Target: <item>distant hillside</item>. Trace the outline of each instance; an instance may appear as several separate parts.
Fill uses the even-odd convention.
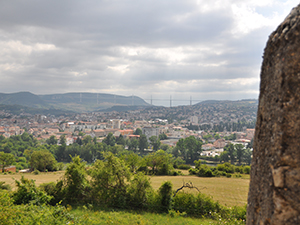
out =
[[[41,108],[45,108],[49,105],[44,101],[40,98],[40,97],[29,92],[17,92],[19,93],[14,93],[8,94],[0,93],[0,104],[9,105],[21,105],[30,107]]]
[[[21,92],[17,93],[8,94],[0,93],[0,104],[7,105],[17,105],[36,108],[43,109],[59,110],[68,111],[79,112],[77,113],[86,112],[97,111],[113,107],[114,106],[146,106],[150,105],[142,99],[136,96],[125,96],[108,94],[86,93],[71,93],[59,94],[37,95],[33,94],[29,92]]]
[[[234,101],[226,100],[207,100],[200,102],[194,105],[212,104],[244,104],[242,103],[251,104],[258,104],[258,99],[243,99],[241,100]]]
[[[33,115],[37,114],[48,115],[53,115],[58,116],[70,114],[74,113],[75,112],[56,109],[51,108],[49,109],[36,108],[19,105],[8,105],[0,104],[0,110],[14,115],[18,115],[25,114],[23,115],[29,114]],[[7,116],[1,116],[2,118]]]

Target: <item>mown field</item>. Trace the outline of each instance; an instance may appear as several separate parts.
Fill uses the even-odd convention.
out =
[[[225,177],[204,178],[193,176],[151,176],[151,182],[153,189],[158,189],[164,181],[171,181],[173,185],[173,189],[175,190],[181,187],[185,183],[192,183],[192,185],[196,187],[203,193],[212,196],[213,200],[217,201],[221,204],[229,207],[236,206],[243,206],[246,204],[249,185],[249,175],[245,175],[241,178],[223,178]],[[0,174],[0,181],[4,181],[5,183],[10,185],[15,189],[15,184],[14,179],[19,180],[23,174],[27,179],[33,179],[37,185],[54,181],[54,182],[59,180],[63,177],[64,171],[48,173],[40,173],[39,175],[35,175],[30,173],[20,174],[19,173],[13,174],[5,174],[7,175]],[[197,193],[196,189],[185,188],[181,191]]]

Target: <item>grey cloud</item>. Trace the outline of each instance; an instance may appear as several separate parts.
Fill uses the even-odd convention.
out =
[[[253,30],[248,33],[234,36],[231,31],[236,31],[234,18],[228,2],[224,2],[224,7],[217,7],[211,6],[210,10],[200,12],[194,1],[183,1],[171,0],[156,2],[150,0],[140,1],[127,0],[117,1],[104,0],[100,1],[91,0],[83,1],[74,0],[58,1],[21,0],[17,1],[0,1],[0,45],[5,51],[0,52],[0,88],[2,92],[10,92],[26,90],[36,93],[60,93],[72,91],[89,91],[106,92],[129,95],[133,94],[143,97],[156,93],[160,95],[174,95],[175,98],[178,93],[188,99],[190,94],[217,98],[226,96],[232,98],[238,93],[238,96],[249,95],[257,96],[259,71],[263,49],[272,27],[264,27]],[[242,83],[242,79],[251,80],[249,84]],[[231,85],[225,84],[229,80],[236,80]]]

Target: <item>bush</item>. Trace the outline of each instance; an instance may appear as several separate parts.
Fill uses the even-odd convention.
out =
[[[245,174],[250,174],[251,167],[249,166],[245,166],[244,169],[243,169]]]
[[[169,181],[167,181],[163,183],[159,189],[160,202],[161,207],[160,207],[162,212],[167,212],[171,209],[172,191],[172,183]]]
[[[0,190],[6,190],[11,191],[11,186],[9,184],[5,184],[5,182],[0,181]]]
[[[197,173],[197,176],[202,177],[212,177],[214,176],[212,170],[206,165],[201,165]]]
[[[200,217],[204,216],[206,217],[210,217],[212,212],[221,213],[223,213],[224,209],[218,202],[214,202],[211,197],[205,195],[200,193],[196,195],[189,193],[185,193],[181,192],[176,195],[173,199],[173,210],[181,212],[186,212],[188,216],[193,216]]]
[[[41,174],[40,173],[40,171],[36,169],[32,172],[32,174],[37,175]]]
[[[35,205],[39,205],[46,204],[50,201],[52,197],[48,195],[44,192],[38,189],[35,184],[33,180],[30,180],[22,176],[20,181],[15,180],[17,188],[17,192],[16,190],[12,195],[14,204],[19,204],[17,205],[31,203]]]
[[[186,164],[182,164],[178,166],[178,169],[187,170],[188,170],[192,167],[191,166]]]
[[[128,195],[128,197],[127,201],[128,201],[127,205],[134,208],[139,209],[145,209],[148,201],[148,193],[152,191],[152,187],[151,186],[149,177],[148,177],[142,173],[137,173],[131,181],[127,191]]]
[[[198,170],[195,168],[191,168],[188,170],[190,175],[196,175]]]
[[[227,178],[231,178],[232,176],[232,174],[228,173],[226,175]]]

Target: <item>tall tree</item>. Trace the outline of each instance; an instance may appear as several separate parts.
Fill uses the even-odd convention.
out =
[[[239,165],[241,165],[242,161],[244,156],[245,150],[244,146],[241,144],[236,144],[235,147],[236,151],[236,155],[237,159]]]
[[[29,162],[32,168],[41,171],[46,171],[46,169],[52,171],[55,169],[56,161],[53,155],[49,152],[40,150],[41,151],[34,151],[31,155],[30,161]]]
[[[115,145],[116,141],[116,139],[112,133],[109,133],[106,138],[104,138],[102,142],[108,145],[113,146]]]
[[[224,148],[224,151],[227,151],[229,155],[230,161],[232,164],[235,162],[236,150],[233,144],[231,143],[227,144]]]
[[[149,143],[148,145],[148,141],[146,135],[142,134],[139,139],[139,149],[142,154],[146,148],[147,150]]]
[[[13,154],[9,153],[0,152],[0,164],[2,167],[2,172],[6,171],[5,170],[5,167],[12,165],[15,161],[15,158]]]
[[[142,135],[143,134],[141,129],[139,128],[137,128],[134,133],[134,135]]]
[[[153,146],[153,150],[156,151],[158,150],[161,144],[160,139],[156,136],[152,136],[148,139],[150,140],[150,144]]]

